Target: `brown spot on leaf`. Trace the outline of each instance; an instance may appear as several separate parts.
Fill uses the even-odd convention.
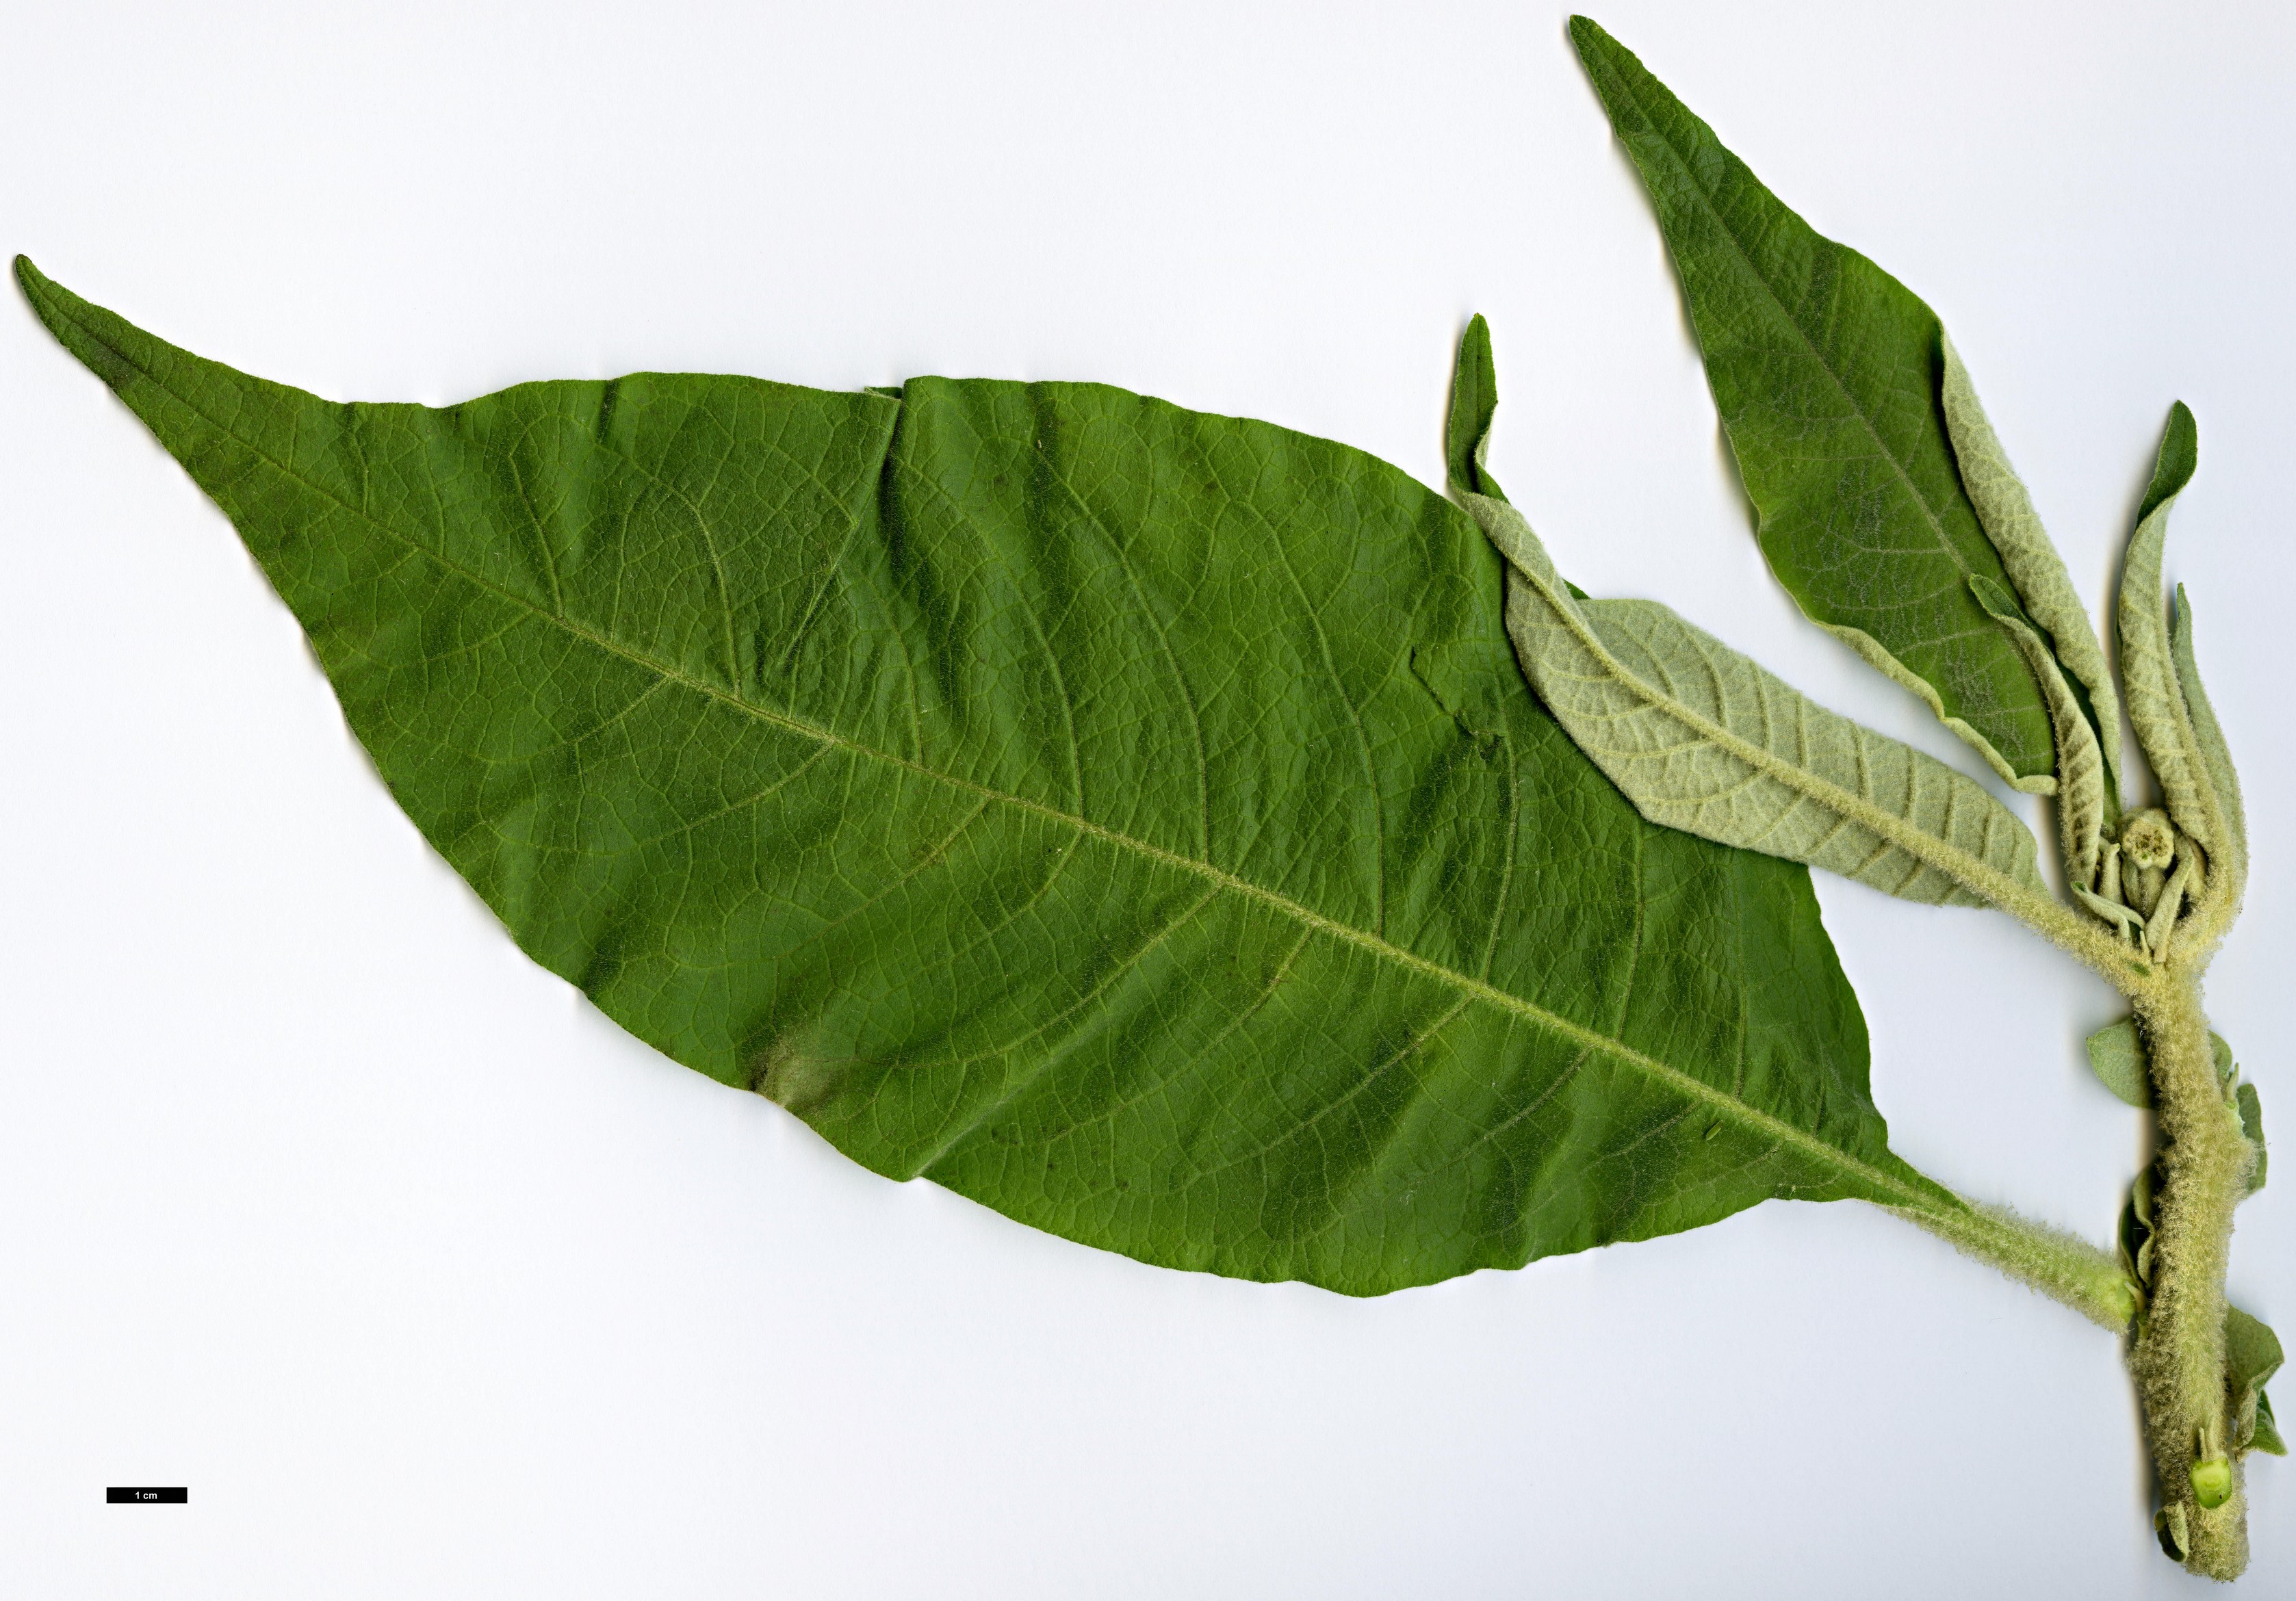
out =
[[[795,1035],[785,1034],[776,1038],[751,1058],[750,1089],[802,1118],[825,1104],[837,1092],[840,1065],[810,1052]]]

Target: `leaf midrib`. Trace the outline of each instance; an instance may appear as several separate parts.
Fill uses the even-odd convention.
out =
[[[1595,1050],[1602,1051],[1690,1099],[1882,1191],[1902,1197],[1894,1204],[1927,1213],[1961,1208],[1654,1058],[1488,983],[1463,974],[1335,919],[1223,869],[1058,809],[875,747],[782,710],[756,704],[535,602],[463,567],[397,529],[380,517],[305,477],[224,422],[63,306],[51,308],[126,365],[283,478],[375,527],[380,533],[480,591],[611,656],[772,726],[1057,823],[1266,905],[1314,932],[1337,939]]]

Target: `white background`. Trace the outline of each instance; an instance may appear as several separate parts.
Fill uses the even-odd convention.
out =
[[[1704,1231],[1365,1302],[1155,1270],[1039,1235],[927,1185],[893,1186],[847,1163],[787,1114],[652,1055],[523,958],[374,780],[293,624],[211,504],[10,294],[0,331],[0,1593],[31,1597],[2129,1597],[2199,1594],[2153,1548],[2131,1395],[2110,1337],[1868,1207],[1771,1204]],[[0,247],[190,348],[333,397],[447,402],[527,379],[700,368],[849,388],[930,372],[1099,380],[1341,438],[1435,483],[1452,340],[1472,311],[1492,316],[1504,399],[1492,465],[1570,574],[1595,593],[1659,596],[1830,703],[1977,772],[1966,750],[1797,614],[1761,567],[1650,210],[1546,5],[38,5],[16,0],[0,60]],[[2202,469],[2177,511],[2169,560],[2196,598],[2203,664],[2247,780],[2258,879],[2209,998],[2290,1138],[2292,770],[2276,677],[2290,647],[2296,29],[2280,5],[1618,4],[1601,16],[1820,230],[1864,249],[1939,309],[2087,597],[2099,604],[2171,398],[2199,414]],[[2103,1239],[2144,1146],[2139,1119],[2087,1078],[2077,1042],[2120,1010],[2104,988],[1999,918],[1912,907],[1823,878],[1824,914],[1873,1025],[1876,1091],[1901,1153],[1949,1183]],[[2241,1216],[2233,1288],[2259,1314],[2296,1324],[2296,1160]],[[2254,1458],[2255,1596],[2296,1596],[2296,1464]],[[188,1483],[188,1507],[106,1507],[105,1484]]]

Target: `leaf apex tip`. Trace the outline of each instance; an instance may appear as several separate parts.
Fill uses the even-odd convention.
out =
[[[1971,575],[1967,581],[1969,589],[1982,609],[1997,620],[2005,621],[2017,615],[2016,604],[2005,588],[1986,575],[1978,573]]]
[[[1591,52],[1604,45],[1613,43],[1611,35],[1589,16],[1574,12],[1570,18],[1567,26],[1567,33],[1582,59],[1587,57]]]
[[[1475,314],[1467,322],[1461,332],[1458,346],[1459,359],[1463,361],[1475,361],[1487,367],[1490,364],[1491,340],[1488,320],[1480,314]]]
[[[2185,403],[2179,399],[2172,402],[2166,433],[2167,437],[2175,441],[2182,451],[2197,455],[2197,425],[2194,414]]]
[[[69,298],[70,293],[40,270],[29,256],[20,252],[12,257],[13,275],[20,290],[35,310],[45,321],[48,308],[53,306],[60,296]]]

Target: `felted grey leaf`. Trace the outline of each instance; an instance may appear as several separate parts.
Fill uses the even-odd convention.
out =
[[[2045,633],[2054,660],[2085,688],[2095,715],[2091,742],[2098,743],[2115,807],[2120,779],[2119,695],[2099,639],[2061,558],[1978,399],[1972,380],[1949,337],[1944,337],[1942,398],[1947,427],[1966,490],[2030,618]],[[2036,669],[2046,698],[2050,693],[2048,676]],[[2101,743],[2095,739],[2098,730],[2108,731]],[[2060,731],[2060,763],[2065,748]]]
[[[2252,1083],[2243,1082],[2238,1086],[2235,1099],[2243,1130],[2255,1151],[2255,1160],[2248,1182],[2247,1194],[2253,1195],[2265,1187],[2267,1170],[2267,1150],[2261,1121],[2260,1099],[2257,1087]]]
[[[1969,584],[1980,604],[2007,629],[2022,651],[2044,692],[2055,739],[2059,837],[2070,883],[2087,887],[2097,881],[2103,829],[2117,803],[2112,797],[2118,774],[2110,782],[2096,735],[2049,646],[1999,584],[1982,575],[1974,575]]]
[[[2257,1393],[2257,1404],[2249,1446],[2251,1450],[2284,1458],[2288,1453],[2287,1448],[2276,1426],[2267,1395],[2259,1388]]]
[[[2279,1370],[2284,1361],[2284,1352],[2274,1330],[2259,1319],[2235,1307],[2227,1307],[2225,1326],[2226,1384],[2234,1406],[2235,1443],[2244,1446],[2253,1442],[2263,1387]]]
[[[2129,716],[2177,826],[2214,856],[2228,832],[2177,672],[2169,637],[2162,580],[2163,547],[2169,511],[2196,469],[2196,428],[2190,411],[2179,401],[2172,411],[2124,562],[2118,607],[2120,664]]]
[[[2248,851],[2243,802],[2236,773],[2223,731],[2202,684],[2194,653],[2191,607],[2182,584],[2177,586],[2171,629],[2171,656],[2194,736],[2228,828],[2211,864],[2211,878],[2236,901],[2246,878]]]
[[[2152,1099],[2146,1061],[2134,1019],[2125,1019],[2089,1035],[2086,1042],[2087,1056],[2097,1079],[2120,1099],[2139,1109],[2150,1109]]]
[[[2155,1511],[2154,1522],[2156,1532],[2164,1552],[2177,1562],[2185,1561],[2189,1550],[2188,1527],[2184,1506],[2180,1503],[2172,1503]]]
[[[1936,904],[1978,904],[2046,895],[2030,830],[1980,785],[1936,760],[1817,706],[1758,665],[1652,601],[1577,600],[1521,515],[1506,502],[1469,493],[1461,497],[1509,563],[1505,623],[1527,676],[1574,740],[1650,821],[1721,842],[1823,867],[1903,898]]]

